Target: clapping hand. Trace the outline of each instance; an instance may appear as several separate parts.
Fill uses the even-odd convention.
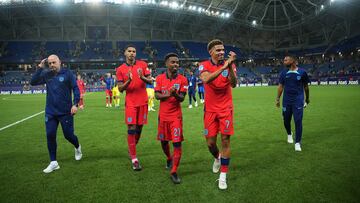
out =
[[[128,75],[128,80],[131,81],[132,81],[133,77],[131,70],[129,70]]]

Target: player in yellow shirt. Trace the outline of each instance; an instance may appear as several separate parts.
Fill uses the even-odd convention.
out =
[[[115,82],[114,84],[116,84],[112,89],[113,102],[115,107],[118,108],[119,108],[120,100],[120,92],[117,85],[116,79],[116,75],[113,75],[113,78]]]
[[[154,106],[155,95],[154,86],[156,84],[146,84],[146,90],[148,97],[148,111],[155,111]],[[153,77],[150,78],[155,82],[155,78]],[[150,73],[152,72],[150,68]]]

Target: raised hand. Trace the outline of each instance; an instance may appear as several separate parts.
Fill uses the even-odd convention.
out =
[[[227,60],[229,64],[235,61],[236,59],[236,53],[232,51],[230,51],[229,56],[229,58]]]
[[[39,68],[44,68],[45,66],[45,64],[47,60],[47,58],[46,58],[42,60],[41,61],[38,65]]]

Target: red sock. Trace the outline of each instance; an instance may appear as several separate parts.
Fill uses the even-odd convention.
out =
[[[171,160],[172,158],[170,152],[169,144],[168,141],[165,145],[165,143],[161,143],[161,144],[163,151],[167,158],[167,160]]]
[[[106,99],[106,104],[110,103],[107,101],[109,100],[107,96]]]
[[[128,143],[128,146],[131,159],[135,159],[136,157],[136,145],[135,136],[133,135],[128,135],[127,139]]]
[[[179,166],[182,153],[182,148],[180,147],[174,147],[173,165],[172,168],[171,173],[176,173],[177,171],[178,166]]]
[[[141,136],[140,134],[136,134],[135,137],[136,143],[137,145],[139,141]]]
[[[110,97],[110,104],[112,104],[112,97]]]
[[[228,172],[228,166],[226,165],[221,165],[220,170],[221,172],[226,173]]]

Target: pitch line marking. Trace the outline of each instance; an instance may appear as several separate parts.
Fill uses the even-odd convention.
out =
[[[43,113],[44,113],[44,111],[40,111],[42,112],[39,112],[30,116],[20,120],[8,125],[1,128],[0,127],[0,131],[4,130],[8,128],[23,122],[27,120],[37,116]]]

